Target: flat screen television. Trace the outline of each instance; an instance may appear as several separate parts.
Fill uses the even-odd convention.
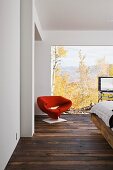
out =
[[[102,92],[113,92],[113,77],[98,77],[98,90]]]

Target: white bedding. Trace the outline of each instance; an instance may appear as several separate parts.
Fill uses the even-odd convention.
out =
[[[112,115],[113,115],[113,110],[112,112],[113,108],[113,101],[102,101],[104,102],[100,102],[95,105],[91,108],[90,113],[95,113],[95,114],[99,116],[97,117],[99,117],[105,122],[108,127],[109,125],[109,121]],[[113,128],[112,129],[113,131]]]

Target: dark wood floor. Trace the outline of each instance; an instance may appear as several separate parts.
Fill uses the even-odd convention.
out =
[[[51,125],[43,122],[41,117],[36,117],[36,127],[35,134],[33,138],[21,138],[17,147],[6,168],[6,170],[113,170],[113,151],[106,141],[95,126],[90,119],[90,115],[62,115],[69,121]]]

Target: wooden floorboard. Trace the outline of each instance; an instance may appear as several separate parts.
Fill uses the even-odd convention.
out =
[[[92,122],[89,114],[85,115],[62,115],[62,119],[63,118],[67,119],[67,122],[64,122],[56,124],[47,124],[41,120],[45,117],[37,116],[35,122],[35,135],[31,138],[21,138],[8,164],[5,170],[96,170],[113,170],[113,150],[106,141],[99,131]]]

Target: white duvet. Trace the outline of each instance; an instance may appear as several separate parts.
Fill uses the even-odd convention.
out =
[[[90,113],[95,113],[95,114],[99,116],[97,117],[99,117],[105,122],[108,127],[109,125],[109,121],[112,115],[113,115],[113,110],[112,112],[113,108],[113,101],[102,101],[104,102],[100,102],[95,105],[91,108]],[[113,128],[112,129],[113,131]]]

